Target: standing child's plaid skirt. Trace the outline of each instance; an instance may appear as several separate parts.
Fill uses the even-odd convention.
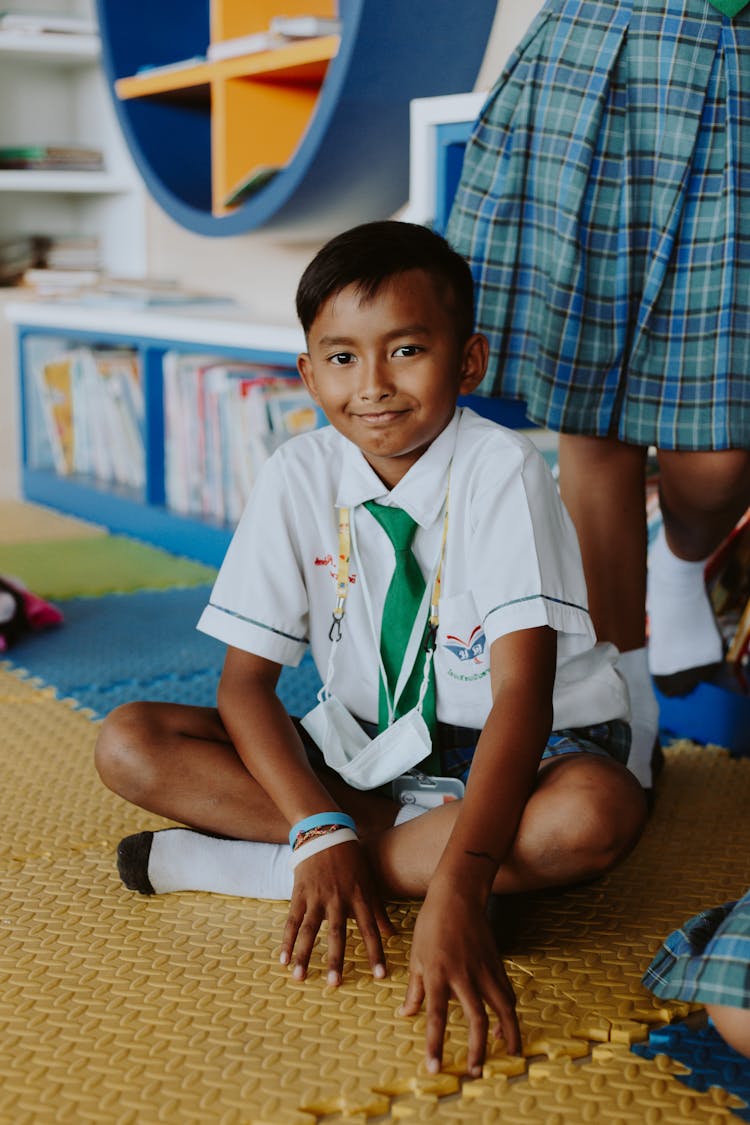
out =
[[[737,902],[702,912],[686,922],[682,928],[670,934],[644,976],[643,983],[661,998],[708,1004],[716,1004],[746,1009],[750,1008],[750,891]]]
[[[478,328],[489,336],[493,358],[482,392],[526,399],[530,417],[556,431],[618,437],[631,443],[692,451],[750,446],[750,6],[732,20],[723,16],[705,0],[547,0],[486,103],[468,148],[447,237],[469,261],[477,283]]]

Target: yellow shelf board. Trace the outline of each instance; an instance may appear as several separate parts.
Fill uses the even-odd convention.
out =
[[[177,69],[149,72],[119,79],[115,85],[117,96],[124,100],[170,93],[208,85],[214,82],[237,77],[306,82],[319,81],[324,75],[327,64],[337,53],[340,40],[338,35],[290,43],[277,49],[214,62],[206,62]]]

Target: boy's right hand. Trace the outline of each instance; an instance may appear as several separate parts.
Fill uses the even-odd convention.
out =
[[[280,959],[283,964],[293,964],[293,977],[298,980],[305,979],[312,950],[323,920],[328,922],[327,984],[334,985],[341,984],[347,931],[347,921],[350,916],[356,920],[374,977],[381,980],[386,974],[381,934],[392,934],[394,929],[375,886],[366,853],[358,842],[350,841],[317,853],[300,863],[296,870],[289,912],[284,931]]]

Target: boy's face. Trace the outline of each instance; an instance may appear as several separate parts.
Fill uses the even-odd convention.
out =
[[[298,369],[307,388],[335,428],[360,448],[370,465],[389,488],[393,488],[453,417],[458,395],[474,390],[483,377],[488,357],[485,337],[475,334],[462,346],[456,337],[454,309],[423,270],[413,270],[389,279],[371,300],[363,300],[353,284],[324,302],[308,334],[308,351],[298,358]]]

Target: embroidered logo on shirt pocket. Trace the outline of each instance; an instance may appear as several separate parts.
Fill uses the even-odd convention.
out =
[[[478,616],[472,595],[468,593],[441,599],[439,610],[439,627],[437,643],[442,669],[451,679],[469,683],[485,678],[489,673],[489,655],[486,650],[486,639],[482,623],[476,624]]]

